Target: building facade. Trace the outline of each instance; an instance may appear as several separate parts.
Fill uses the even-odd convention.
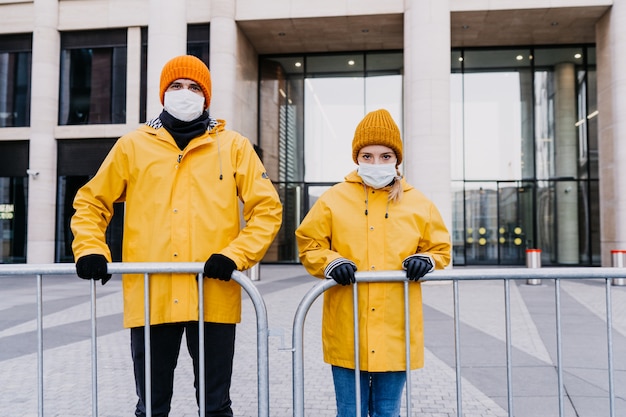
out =
[[[157,92],[161,67],[171,57],[186,53],[196,55],[210,66],[213,84],[210,113],[249,138],[261,156],[285,206],[283,228],[263,262],[299,262],[293,232],[317,196],[355,167],[349,154],[353,130],[366,112],[387,107],[402,129],[405,152],[402,170],[408,180],[437,203],[453,236],[455,265],[524,265],[526,249],[541,249],[543,265],[610,265],[612,249],[626,249],[626,163],[626,83],[626,25],[626,0],[528,0],[502,1],[470,0],[322,0],[315,2],[296,0],[191,0],[176,2],[164,0],[0,0],[0,263],[37,263],[72,262],[70,220],[74,192],[92,176],[117,138],[162,111]],[[107,235],[113,254],[119,261],[124,205],[119,204]]]

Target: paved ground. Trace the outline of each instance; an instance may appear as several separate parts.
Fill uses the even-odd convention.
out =
[[[509,401],[517,417],[550,417],[559,415],[554,284],[549,280],[535,287],[520,281],[511,282],[512,398],[507,397],[506,341],[503,282],[476,281],[459,284],[462,408],[464,417],[508,416]],[[83,417],[92,415],[91,387],[90,288],[88,283],[70,275],[44,278],[44,416]],[[609,417],[605,291],[604,281],[561,281],[562,320],[563,410],[566,417]],[[0,416],[38,416],[37,387],[36,287],[34,277],[0,277]],[[453,292],[451,283],[424,283],[426,350],[426,367],[412,373],[412,408],[414,416],[437,417],[457,416],[454,338]],[[255,282],[266,303],[270,329],[270,417],[293,417],[291,336],[294,313],[304,294],[319,281],[306,274],[301,266],[262,265],[260,269],[260,281]],[[122,328],[120,277],[115,277],[105,287],[97,285],[98,340],[98,415],[107,417],[132,416],[135,401],[128,332]],[[304,340],[305,374],[305,407],[307,416],[334,417],[334,396],[329,367],[321,360],[319,299],[307,315]],[[257,415],[256,326],[254,309],[249,300],[244,300],[244,319],[238,330],[232,395],[235,415],[247,417]],[[615,416],[626,416],[626,287],[612,287],[615,408]],[[188,355],[182,352],[177,372],[172,417],[198,416],[192,384],[193,379]]]

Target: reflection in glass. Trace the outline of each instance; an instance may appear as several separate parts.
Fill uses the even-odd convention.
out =
[[[59,125],[98,124],[112,124],[126,123],[126,62],[127,58],[126,45],[126,30],[112,30],[107,31],[67,32],[62,34],[61,67],[59,121]]]
[[[465,264],[465,242],[466,238],[465,225],[465,220],[463,216],[465,212],[465,197],[463,189],[464,185],[463,181],[453,181],[452,186],[452,226],[450,231],[453,248],[453,260],[455,264],[461,265]]]
[[[306,79],[305,84],[305,168],[305,182],[340,182],[345,175],[355,167],[352,157],[351,145],[355,128],[364,115],[364,78],[328,78]]]
[[[27,35],[5,35],[0,38],[0,127],[17,127],[30,126],[30,109],[31,61],[32,57],[31,44],[31,34]]]
[[[454,210],[462,210],[463,216],[453,213],[453,219],[464,219],[464,247],[461,255],[459,225],[455,220],[455,264],[524,264],[524,248],[542,249],[542,265],[599,265],[599,246],[597,185],[597,84],[595,68],[595,48],[585,46],[553,48],[456,50],[452,52],[451,103],[452,176],[456,195],[463,190],[463,205],[455,195]]]
[[[479,182],[481,183],[466,183],[466,187],[464,192],[466,213],[465,220],[465,247],[466,257],[473,260],[473,263],[480,264],[489,264],[497,262],[498,258],[497,235],[498,224],[497,209],[497,183]]]
[[[280,190],[283,207],[283,228],[265,257],[265,262],[298,262],[294,233],[301,220],[322,192],[335,183],[342,181],[346,174],[356,168],[352,158],[351,144],[355,128],[367,112],[380,108],[387,108],[402,130],[402,53],[394,52],[328,54],[323,55],[264,57],[260,63],[260,83],[259,87],[260,103],[260,152],[269,175]]]
[[[520,259],[524,259],[526,249],[530,249],[534,247],[533,230],[533,221],[532,210],[534,197],[532,183],[508,182],[498,183],[498,229],[497,233],[499,257],[499,264],[519,264]]]
[[[528,154],[524,152],[524,135],[528,129],[523,128],[523,122],[529,123],[521,92],[522,83],[528,74],[517,72],[497,72],[495,73],[486,73],[466,74],[464,78],[464,96],[463,119],[465,123],[464,130],[464,150],[465,180],[474,180],[492,179],[501,180],[518,180],[524,178],[522,169],[528,158]]]

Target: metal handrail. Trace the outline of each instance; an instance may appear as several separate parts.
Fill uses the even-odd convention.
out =
[[[580,280],[587,279],[604,279],[606,283],[608,372],[609,382],[609,407],[610,417],[615,417],[614,404],[612,329],[611,296],[611,280],[626,278],[626,268],[602,267],[547,267],[540,268],[449,269],[434,271],[426,275],[421,281],[452,281],[453,285],[456,380],[457,404],[457,417],[463,416],[462,402],[460,347],[459,294],[458,283],[464,281],[489,280],[503,280],[505,284],[505,310],[507,362],[507,400],[509,416],[513,416],[513,407],[511,381],[511,350],[509,296],[509,280],[546,279],[555,279],[555,297],[557,344],[557,359],[559,394],[559,417],[564,416],[562,369],[560,338],[561,333],[560,320],[560,279]],[[294,316],[292,338],[293,396],[293,417],[304,417],[304,357],[303,348],[305,319],[310,308],[319,296],[337,283],[331,279],[326,279],[318,283],[307,292],[301,301]],[[355,276],[357,284],[365,282],[407,282],[406,271],[379,271],[377,272],[357,272]],[[410,399],[407,397],[407,409],[410,410]],[[407,388],[410,381],[407,377]],[[357,398],[357,405],[361,401]]]
[[[269,417],[269,373],[268,324],[267,311],[264,301],[257,288],[246,275],[238,271],[233,271],[231,278],[240,285],[247,292],[255,308],[257,325],[258,417]],[[37,279],[37,291],[38,385],[38,413],[39,417],[44,417],[43,354],[43,332],[42,285],[43,275],[76,275],[76,269],[75,264],[0,264],[0,275],[35,275]],[[192,273],[202,275],[204,263],[182,263],[108,263],[107,272],[113,274],[144,274],[146,289],[148,285],[148,278],[150,274],[159,273]],[[92,391],[92,412],[94,417],[98,415],[97,398],[97,347],[96,343],[97,333],[95,307],[96,280],[91,286]],[[146,374],[149,383],[149,363],[149,320],[146,320],[146,357],[147,361]],[[200,407],[204,408],[204,391],[200,390]],[[203,329],[200,325],[199,343],[204,344]],[[147,317],[149,317],[148,300],[144,300],[146,307]],[[204,367],[200,366],[200,379],[203,379]],[[203,308],[199,308],[199,319],[203,314]],[[148,396],[151,388],[147,384],[146,391]],[[203,361],[203,349],[200,348],[201,360]],[[199,291],[203,288],[199,280]],[[146,407],[151,407],[149,399]],[[148,297],[147,290],[144,296]]]

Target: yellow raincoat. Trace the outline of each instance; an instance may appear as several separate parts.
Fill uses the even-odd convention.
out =
[[[278,195],[263,166],[248,139],[236,132],[223,129],[226,123],[220,119],[216,127],[192,140],[182,152],[164,127],[142,126],[118,140],[93,178],[77,192],[74,202],[75,213],[70,223],[74,234],[73,249],[75,259],[90,254],[102,254],[111,262],[111,256],[105,240],[105,231],[112,216],[114,202],[125,202],[123,241],[123,262],[205,262],[212,253],[220,253],[235,261],[238,270],[245,270],[261,260],[279,230],[282,217],[282,208]],[[198,321],[198,296],[196,274],[157,274],[150,277],[151,324]],[[204,279],[205,321],[236,324],[241,318],[241,288],[236,282]],[[123,276],[124,327],[135,327],[144,325],[144,292],[143,275],[128,274]],[[246,224],[242,229],[241,216]]]
[[[347,176],[345,181],[334,186],[318,199],[296,231],[301,261],[309,273],[322,279],[329,263],[342,257],[354,262],[359,271],[401,270],[403,261],[409,256],[417,254],[428,256],[434,261],[436,268],[444,268],[450,261],[450,239],[448,231],[437,208],[420,192],[402,180],[404,194],[398,203],[388,202],[389,187],[377,190],[365,186],[355,170]],[[372,372],[400,371],[406,369],[405,351],[403,283],[360,283],[358,287],[359,301],[360,369]],[[325,291],[322,330],[324,360],[332,365],[354,369],[353,286],[337,286]],[[418,282],[410,282],[409,287],[411,338],[411,369],[423,367],[424,352],[421,288]]]

